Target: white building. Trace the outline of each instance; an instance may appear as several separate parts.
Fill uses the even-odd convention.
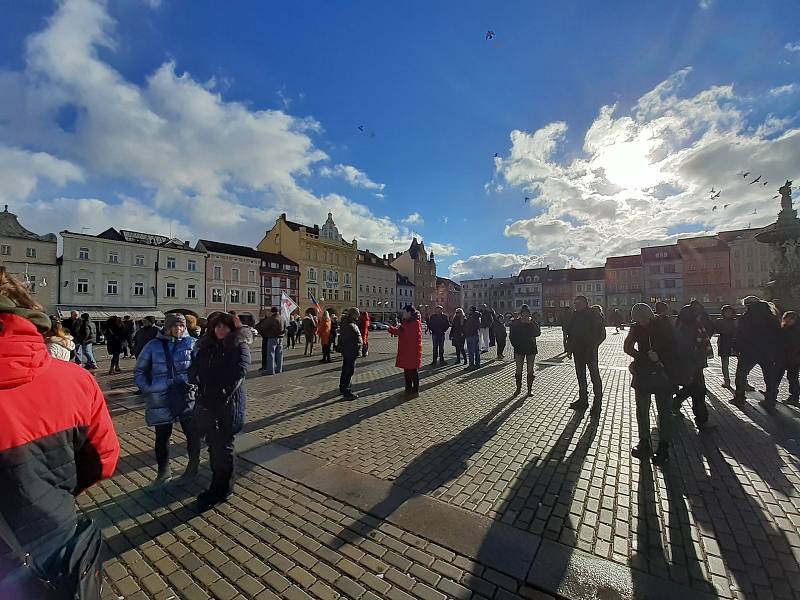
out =
[[[414,304],[415,298],[415,285],[405,276],[397,272],[396,275],[396,312],[398,315],[405,305],[410,304]]]
[[[205,302],[204,272],[205,266],[205,253],[192,249],[186,242],[161,236],[111,228],[96,236],[65,231],[60,233],[64,241],[61,260],[58,308],[60,314],[67,314],[73,309],[90,314],[95,321],[101,321],[113,314],[130,315],[136,320],[149,314],[163,319],[163,314],[175,309],[187,309],[199,315],[203,314]]]
[[[16,215],[8,211],[8,205],[0,215],[0,264],[27,286],[33,296],[45,309],[50,315],[54,312],[57,298],[58,284],[58,270],[56,254],[57,240],[55,234],[39,235],[28,230],[19,223]]]
[[[374,319],[381,321],[396,313],[396,300],[395,289],[397,285],[397,270],[389,264],[388,260],[380,257],[366,250],[359,250],[357,266],[358,306],[361,311],[368,311]]]
[[[514,308],[512,312],[518,312],[523,305],[527,305],[532,312],[541,314],[544,304],[542,290],[542,283],[549,270],[549,266],[542,268],[534,268],[521,270],[516,279],[515,287]]]

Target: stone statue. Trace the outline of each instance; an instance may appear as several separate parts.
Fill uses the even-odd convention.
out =
[[[792,209],[791,187],[793,182],[791,180],[787,180],[783,186],[778,189],[779,193],[781,197],[781,209],[787,211],[791,211]]]

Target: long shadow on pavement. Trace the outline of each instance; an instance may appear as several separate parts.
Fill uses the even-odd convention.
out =
[[[386,498],[376,505],[366,511],[368,517],[348,523],[339,534],[339,538],[333,547],[338,548],[366,537],[373,528],[375,521],[370,515],[390,515],[413,496],[426,494],[433,491],[462,474],[468,467],[467,460],[479,451],[497,432],[500,427],[527,399],[523,396],[512,403],[513,396],[500,402],[488,413],[478,421],[449,440],[431,446],[405,467],[395,480]]]

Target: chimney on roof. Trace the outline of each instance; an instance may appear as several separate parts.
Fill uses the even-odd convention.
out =
[[[281,212],[280,219],[285,221],[287,220],[287,216],[286,213],[282,213]]]
[[[190,246],[189,241],[184,241],[184,247],[188,248]]]

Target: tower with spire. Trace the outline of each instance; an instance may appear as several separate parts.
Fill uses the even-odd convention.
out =
[[[391,264],[415,286],[414,303],[425,318],[432,313],[436,305],[436,290],[437,282],[435,256],[433,252],[427,253],[423,243],[414,236],[408,249],[404,252],[395,255],[389,254],[387,258],[391,259]]]

